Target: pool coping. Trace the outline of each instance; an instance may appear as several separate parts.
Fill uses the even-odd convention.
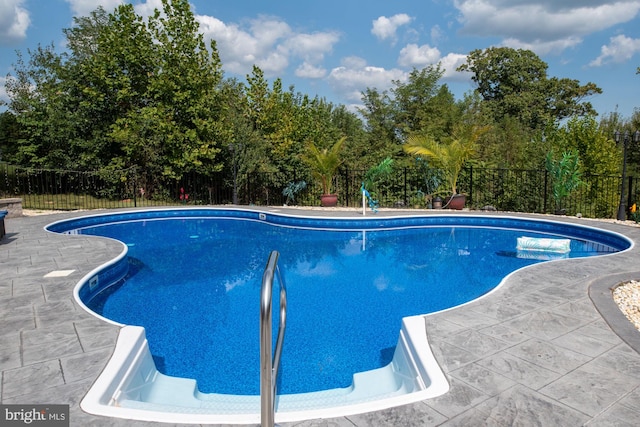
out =
[[[613,290],[621,284],[640,278],[640,270],[635,271],[620,273],[598,279],[593,282],[589,287],[589,295],[596,308],[612,330],[628,345],[637,352],[640,353],[640,334],[638,331],[619,308],[611,295]]]
[[[633,425],[639,414],[633,403],[640,395],[640,378],[630,367],[640,367],[639,354],[604,326],[596,310],[588,307],[587,287],[598,282],[607,282],[614,287],[625,274],[634,276],[640,252],[637,245],[629,254],[606,256],[607,260],[589,263],[565,261],[554,265],[552,275],[533,269],[510,277],[507,289],[491,296],[485,303],[429,317],[428,332],[434,343],[434,351],[452,385],[452,390],[441,398],[346,418],[335,418],[334,422],[352,425],[443,424],[460,425],[465,419],[482,424],[486,421],[506,425],[518,416],[555,425],[617,420]],[[1,336],[2,404],[56,402],[71,404],[72,425],[87,425],[102,421],[114,425],[131,425],[127,421],[91,416],[81,411],[78,402],[98,374],[96,364],[103,363],[113,349],[117,327],[96,322],[66,298],[63,291],[96,266],[111,258],[117,250],[112,244],[88,238],[74,238],[71,244],[42,231],[42,226],[58,218],[78,216],[85,213],[62,214],[47,218],[15,218],[7,221],[7,235],[0,245],[1,273],[12,283],[0,285],[0,315],[5,326]],[[494,357],[518,355],[518,360],[525,361],[524,344],[540,344],[585,362],[566,371],[552,364],[543,368],[553,379],[544,384],[532,377],[507,381],[493,364],[488,372],[485,367]],[[554,297],[527,313],[498,319],[494,306],[514,294],[535,285],[540,288],[526,295]],[[541,315],[559,318],[558,313],[575,309],[584,319],[575,326],[564,326],[563,335],[557,337],[532,320]],[[571,222],[621,232],[636,241],[640,241],[640,230],[619,224],[603,223],[550,216],[522,215],[529,217]],[[502,346],[488,351],[486,339],[482,345],[475,340],[478,335],[494,341],[499,328],[507,328],[527,337],[526,342],[508,341],[506,335],[500,338]],[[42,279],[44,271],[76,269],[68,278]],[[564,339],[593,338],[592,334],[601,337],[600,342],[591,342],[591,350],[579,343],[567,344]],[[595,375],[605,391],[588,390],[586,374]],[[69,345],[52,347],[50,338],[68,338]],[[602,366],[614,360],[621,374],[606,369]],[[310,211],[311,215],[341,215],[345,212]],[[528,408],[547,408],[533,413],[513,406],[517,402]],[[571,284],[562,288],[547,285],[556,282]],[[48,340],[48,348],[37,343],[39,337]],[[627,319],[606,319],[613,326]],[[403,214],[429,214],[433,212],[411,211]],[[285,208],[256,208],[281,212]],[[75,333],[73,338],[67,332],[68,324]],[[560,392],[570,385],[572,393]],[[489,373],[493,384],[485,383]],[[585,355],[597,349],[601,353]],[[72,349],[71,341],[80,343]]]

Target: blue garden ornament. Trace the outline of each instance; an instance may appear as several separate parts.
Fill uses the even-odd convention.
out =
[[[361,187],[361,191],[365,196],[367,198],[368,204],[371,209],[374,213],[378,213],[379,202],[371,197],[370,193],[366,190],[364,182],[363,182]]]

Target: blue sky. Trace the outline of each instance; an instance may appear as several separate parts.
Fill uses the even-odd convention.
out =
[[[549,64],[548,76],[576,79],[582,83],[593,82],[603,89],[603,93],[589,99],[601,116],[617,110],[627,119],[640,104],[640,75],[635,74],[640,62],[640,0],[393,0],[325,0],[321,1],[281,0],[191,0],[205,38],[217,41],[226,76],[244,79],[254,64],[260,66],[268,77],[280,77],[285,87],[293,85],[297,91],[326,98],[331,102],[357,106],[360,102],[360,94],[367,86],[383,90],[391,87],[392,80],[403,80],[412,69],[440,62],[446,71],[441,83],[447,83],[458,98],[474,88],[469,75],[455,71],[470,50],[498,46],[530,49]],[[65,49],[62,29],[71,26],[73,16],[86,15],[99,4],[111,11],[120,0],[0,0],[0,99],[7,99],[4,82],[16,59],[16,49],[25,53],[28,48],[53,42],[58,49]],[[161,0],[133,0],[139,14],[148,16],[155,7],[161,8]]]

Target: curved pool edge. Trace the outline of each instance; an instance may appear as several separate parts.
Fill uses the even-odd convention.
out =
[[[596,279],[589,285],[588,292],[589,297],[597,310],[608,325],[624,342],[637,352],[640,353],[640,335],[634,325],[630,322],[614,300],[612,296],[613,290],[620,284],[634,280],[640,280],[640,270],[636,271],[619,273]]]
[[[332,406],[330,414],[325,414],[313,412],[304,413],[303,418],[286,418],[290,416],[297,417],[298,415],[294,413],[288,414],[284,412],[276,414],[276,420],[280,422],[291,421],[298,421],[303,419],[332,417],[372,411],[403,404],[415,402],[439,395],[446,392],[445,389],[442,393],[431,396],[424,395],[416,393],[415,399],[399,402],[392,399],[388,400],[389,404],[386,406],[378,401],[372,405],[360,407],[356,407],[356,412],[343,412]],[[107,413],[102,413],[94,412],[87,408],[93,408],[92,403],[88,400],[91,390],[83,400],[81,405],[82,409],[93,414],[124,418],[130,418],[153,421],[161,421],[166,422],[170,421],[183,423],[191,419],[191,414],[176,414],[174,420],[173,412],[166,412],[159,414],[157,419],[149,418],[149,411],[132,408],[126,408],[110,406],[111,410],[115,409],[118,411],[123,410],[125,415],[121,416],[111,412]],[[86,284],[93,276],[109,266],[115,264],[119,260],[126,256],[126,246],[124,246],[124,250],[119,257],[93,270],[89,273],[78,283],[78,287],[82,284]],[[210,423],[214,422],[219,423],[228,423],[232,424],[239,423],[253,423],[257,421],[250,417],[246,419],[239,420],[237,415],[233,415],[228,418],[224,418],[219,421],[211,421],[209,417],[203,422]],[[572,226],[586,228],[592,228],[604,233],[610,233],[624,238],[631,245],[626,249],[620,252],[623,252],[632,249],[634,245],[633,240],[619,233],[612,231],[599,229],[585,225],[575,224],[571,224]],[[122,326],[116,322],[111,321],[100,316],[87,309],[92,315],[97,317],[110,323]],[[127,355],[119,355],[117,358],[125,361],[130,359],[131,354]],[[554,222],[553,220],[545,219],[537,219],[527,218],[528,220],[548,222]],[[439,370],[446,383],[446,378],[438,366]],[[146,414],[141,418],[136,417],[138,414]],[[113,214],[100,214],[94,216],[114,215]],[[519,219],[519,217],[505,216],[509,218]],[[424,343],[429,347],[425,334],[425,339]],[[345,217],[344,219],[354,220],[358,218],[349,218]],[[271,212],[275,215],[288,215]],[[421,217],[425,215],[411,215],[417,217]],[[432,359],[433,357],[429,348],[429,354]],[[478,216],[473,214],[461,216]],[[420,318],[424,319],[424,316],[413,316]],[[192,416],[202,416],[202,414],[195,414]],[[97,380],[94,386],[100,384]],[[123,327],[122,334],[127,327]],[[442,214],[442,216],[450,216],[447,214]],[[129,337],[123,340],[128,341]],[[445,388],[448,389],[448,382]],[[106,367],[104,372],[108,372]],[[238,209],[242,211],[247,209]],[[262,212],[256,211],[252,210],[252,212]],[[298,215],[289,215],[293,217]],[[85,310],[84,304],[81,304]],[[137,338],[132,341],[136,342]]]
[[[264,222],[279,226],[292,226],[302,228],[350,230],[356,231],[376,229],[381,219],[394,224],[385,228],[394,229],[419,226],[418,220],[431,220],[430,226],[453,226],[460,218],[473,219],[474,223],[469,226],[488,226],[489,221],[502,221],[498,228],[507,228],[515,221],[521,230],[531,230],[532,225],[550,224],[557,228],[563,228],[574,231],[582,230],[585,234],[571,235],[576,238],[586,238],[594,236],[609,236],[612,240],[611,245],[623,241],[629,246],[621,251],[632,249],[634,245],[633,240],[619,233],[594,227],[584,224],[562,221],[562,217],[543,218],[532,216],[518,216],[506,213],[495,213],[464,211],[439,212],[431,213],[394,215],[394,211],[390,211],[387,215],[375,215],[366,216],[356,213],[356,216],[337,216],[294,214],[284,213],[278,208],[264,209],[236,207],[204,207],[181,207],[143,208],[102,213],[90,215],[83,215],[69,219],[56,221],[45,226],[46,231],[63,234],[70,230],[101,224],[100,219],[108,217],[123,217],[117,222],[124,222],[128,220],[167,219],[188,217],[197,218],[206,216],[201,213],[217,212],[219,216]],[[157,218],[160,213],[175,213],[162,218]],[[534,227],[535,231],[546,232],[544,228]],[[351,226],[353,222],[358,223],[357,227]],[[340,211],[330,211],[329,213],[342,212]],[[351,224],[350,228],[344,225]],[[315,225],[310,227],[312,221]]]

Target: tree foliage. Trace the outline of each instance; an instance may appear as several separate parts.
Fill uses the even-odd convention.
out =
[[[401,161],[403,157],[402,146],[410,135],[420,134],[436,138],[440,138],[450,134],[456,123],[461,120],[461,104],[457,102],[447,86],[439,82],[444,71],[439,64],[421,69],[413,69],[408,75],[406,81],[397,80],[392,81],[393,87],[388,91],[379,92],[376,88],[368,88],[361,94],[364,105],[360,110],[366,121],[371,151],[368,161],[369,165],[375,164],[385,157],[390,157]]]
[[[254,172],[273,173],[276,185],[307,179],[317,168],[308,161],[315,154],[330,153],[337,140],[340,144],[339,165],[364,171],[391,158],[395,169],[419,164],[440,182],[441,174],[434,169],[447,166],[426,151],[451,150],[451,158],[467,149],[463,141],[473,138],[473,166],[532,169],[544,168],[547,152],[573,152],[579,157],[581,174],[615,174],[620,172],[621,148],[611,139],[615,130],[632,132],[640,127],[640,110],[627,120],[614,113],[597,123],[588,97],[602,92],[595,84],[547,75],[548,65],[529,50],[494,47],[471,52],[459,70],[468,71],[478,88],[457,100],[442,79],[445,72],[440,64],[411,70],[405,78],[391,81],[389,89],[367,88],[362,93],[362,105],[356,114],[346,107],[287,88],[279,78],[269,80],[256,65],[244,81],[224,78],[215,40],[206,45],[187,0],[161,0],[162,7],[146,19],[137,15],[131,3],[118,6],[111,14],[100,7],[85,17],[76,17],[71,27],[63,30],[65,50],[59,54],[52,43],[17,55],[14,74],[7,79],[6,88],[10,97],[9,110],[0,116],[0,146],[3,160],[26,166],[88,170],[119,171],[136,166],[142,173],[146,194],[151,195],[161,178],[179,179],[189,172],[224,174],[228,180]],[[640,171],[640,146],[629,144],[629,171]],[[410,147],[423,148],[418,161]],[[463,130],[483,130],[474,136]],[[456,181],[448,183],[455,193]]]
[[[472,80],[476,83],[478,92],[486,102],[496,121],[504,117],[513,117],[532,129],[542,129],[550,123],[556,123],[566,118],[576,115],[580,116],[595,113],[591,104],[583,99],[602,92],[593,82],[582,85],[576,80],[565,78],[547,77],[548,65],[530,50],[501,47],[493,47],[482,50],[473,50],[467,57],[467,62],[459,67],[457,71],[468,71],[472,73]]]
[[[159,175],[178,177],[191,170],[212,171],[221,168],[215,157],[226,132],[220,126],[223,104],[218,93],[222,77],[221,66],[214,43],[207,50],[187,0],[162,0],[163,11],[156,10],[147,22],[135,14],[132,4],[120,5],[109,15],[100,7],[87,17],[75,18],[73,27],[64,31],[69,49],[61,54],[56,54],[52,46],[31,51],[28,65],[19,60],[15,77],[9,80],[10,107],[17,115],[26,135],[19,158],[23,163],[53,167],[85,169],[140,167],[147,172],[150,180]]]

